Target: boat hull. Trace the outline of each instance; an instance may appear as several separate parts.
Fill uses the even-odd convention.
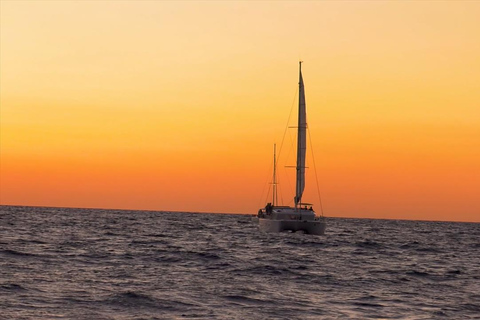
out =
[[[326,225],[325,221],[321,220],[280,220],[264,218],[258,218],[258,221],[260,230],[267,232],[277,232],[290,231],[294,232],[301,231],[307,234],[320,235],[324,235],[325,233]]]

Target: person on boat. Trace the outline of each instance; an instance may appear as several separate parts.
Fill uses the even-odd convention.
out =
[[[311,205],[309,209],[311,211],[313,211],[313,209]]]
[[[265,208],[267,214],[271,214],[272,212],[273,207],[271,203],[267,203],[266,207]]]

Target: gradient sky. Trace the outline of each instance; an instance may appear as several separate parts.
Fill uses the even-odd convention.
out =
[[[298,77],[298,60],[302,59],[309,126],[325,216],[466,221],[480,222],[480,1],[380,1],[270,2],[56,1],[0,1],[0,128],[0,204],[243,213],[255,213],[266,201],[265,191],[270,181],[273,143],[280,144],[290,111],[295,105]],[[293,203],[292,173],[282,165],[278,170],[284,204]],[[304,200],[319,206],[311,154]],[[294,164],[286,143],[280,156],[286,164]],[[291,141],[295,133],[288,130],[286,141]]]

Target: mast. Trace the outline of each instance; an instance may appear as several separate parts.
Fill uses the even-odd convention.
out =
[[[298,123],[297,146],[297,152],[296,175],[296,194],[294,200],[295,204],[295,208],[298,208],[301,202],[302,197],[305,185],[305,168],[306,146],[306,130],[307,126],[306,119],[306,108],[304,86],[301,68],[302,60],[299,63],[299,93],[298,116]]]
[[[276,144],[274,144],[274,157],[273,162],[274,160],[273,167],[273,190],[272,195],[273,199],[272,200],[272,205],[275,206],[277,202],[278,198],[277,192],[276,173]]]

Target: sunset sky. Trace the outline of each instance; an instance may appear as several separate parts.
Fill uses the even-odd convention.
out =
[[[302,59],[310,133],[324,213],[328,217],[349,217],[465,221],[480,222],[480,1],[223,1],[0,1],[0,204],[162,210],[254,214],[267,200],[266,192],[271,178],[273,143],[279,148],[286,126],[295,124],[298,77],[298,61]],[[290,149],[295,133],[288,129],[279,164],[279,180],[285,205],[293,204],[292,170],[283,166],[295,164]],[[313,203],[318,212],[320,208],[310,149],[304,201]],[[286,123],[292,111],[291,123]]]

